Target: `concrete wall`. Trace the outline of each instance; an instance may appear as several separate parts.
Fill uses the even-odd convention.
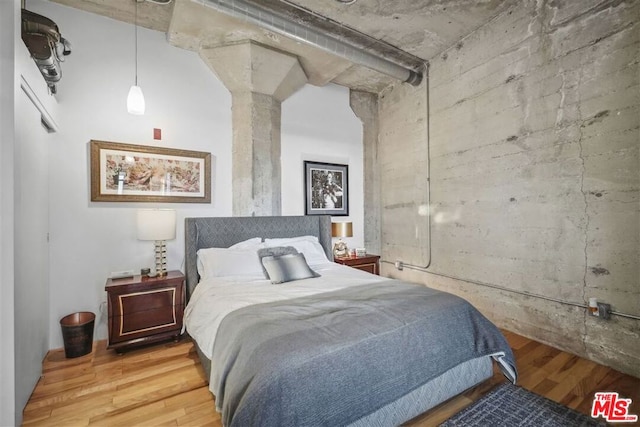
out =
[[[379,133],[378,118],[378,95],[362,91],[350,90],[350,105],[352,110],[360,120],[362,124],[362,147],[364,184],[363,188],[364,230],[364,247],[367,252],[373,254],[381,254],[381,215],[380,174],[378,168]]]
[[[398,272],[389,264],[384,264],[383,273],[413,280],[465,296],[500,326],[640,377],[640,328],[637,320],[615,316],[608,323],[586,316],[585,309],[486,287],[482,283],[584,305],[590,296],[611,304],[615,311],[640,316],[640,156],[639,152],[640,92],[639,80],[640,10],[639,2],[555,1],[523,1],[431,61],[429,89],[431,173],[431,274],[409,270]],[[383,258],[392,262],[399,259],[422,266],[429,262],[428,240],[419,235],[425,224],[418,211],[425,200],[426,169],[423,163],[426,145],[424,112],[425,87],[413,88],[400,84],[385,91],[380,99],[380,165],[383,200]]]

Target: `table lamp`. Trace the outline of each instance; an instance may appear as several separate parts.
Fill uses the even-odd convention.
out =
[[[151,241],[155,241],[155,246],[154,253],[156,274],[161,277],[165,275],[167,271],[166,248],[166,240],[170,240],[175,239],[176,229],[176,211],[169,209],[142,209],[137,211],[137,236],[138,240]]]
[[[353,237],[352,226],[352,222],[336,222],[332,224],[332,237],[337,237],[340,239],[334,244],[333,251],[334,256],[339,258],[348,256],[348,248],[345,242],[340,238],[345,237]]]

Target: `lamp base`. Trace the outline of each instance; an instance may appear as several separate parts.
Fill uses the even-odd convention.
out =
[[[333,253],[334,257],[338,258],[342,258],[348,256],[349,253],[348,248],[345,242],[340,239],[334,245],[333,249]]]
[[[157,277],[162,277],[167,274],[167,270],[166,251],[167,253],[166,245],[166,241],[162,240],[160,241],[155,241],[155,269]]]

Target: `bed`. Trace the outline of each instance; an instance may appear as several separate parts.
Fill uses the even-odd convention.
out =
[[[186,330],[193,339],[225,426],[273,425],[284,426],[316,425],[385,426],[399,425],[492,376],[494,360],[507,378],[515,383],[517,373],[512,352],[499,330],[463,299],[422,286],[384,278],[332,262],[330,216],[290,216],[286,217],[252,217],[186,218],[185,223],[185,270],[188,300],[185,316]],[[274,271],[257,270],[272,261],[293,261],[301,261],[310,273],[301,279],[272,285]],[[253,253],[266,251],[263,264]]]

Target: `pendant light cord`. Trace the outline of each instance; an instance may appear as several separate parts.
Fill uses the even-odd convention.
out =
[[[137,22],[138,10],[138,0],[134,0],[135,2],[134,22],[135,26],[135,86],[138,86],[138,26]]]

